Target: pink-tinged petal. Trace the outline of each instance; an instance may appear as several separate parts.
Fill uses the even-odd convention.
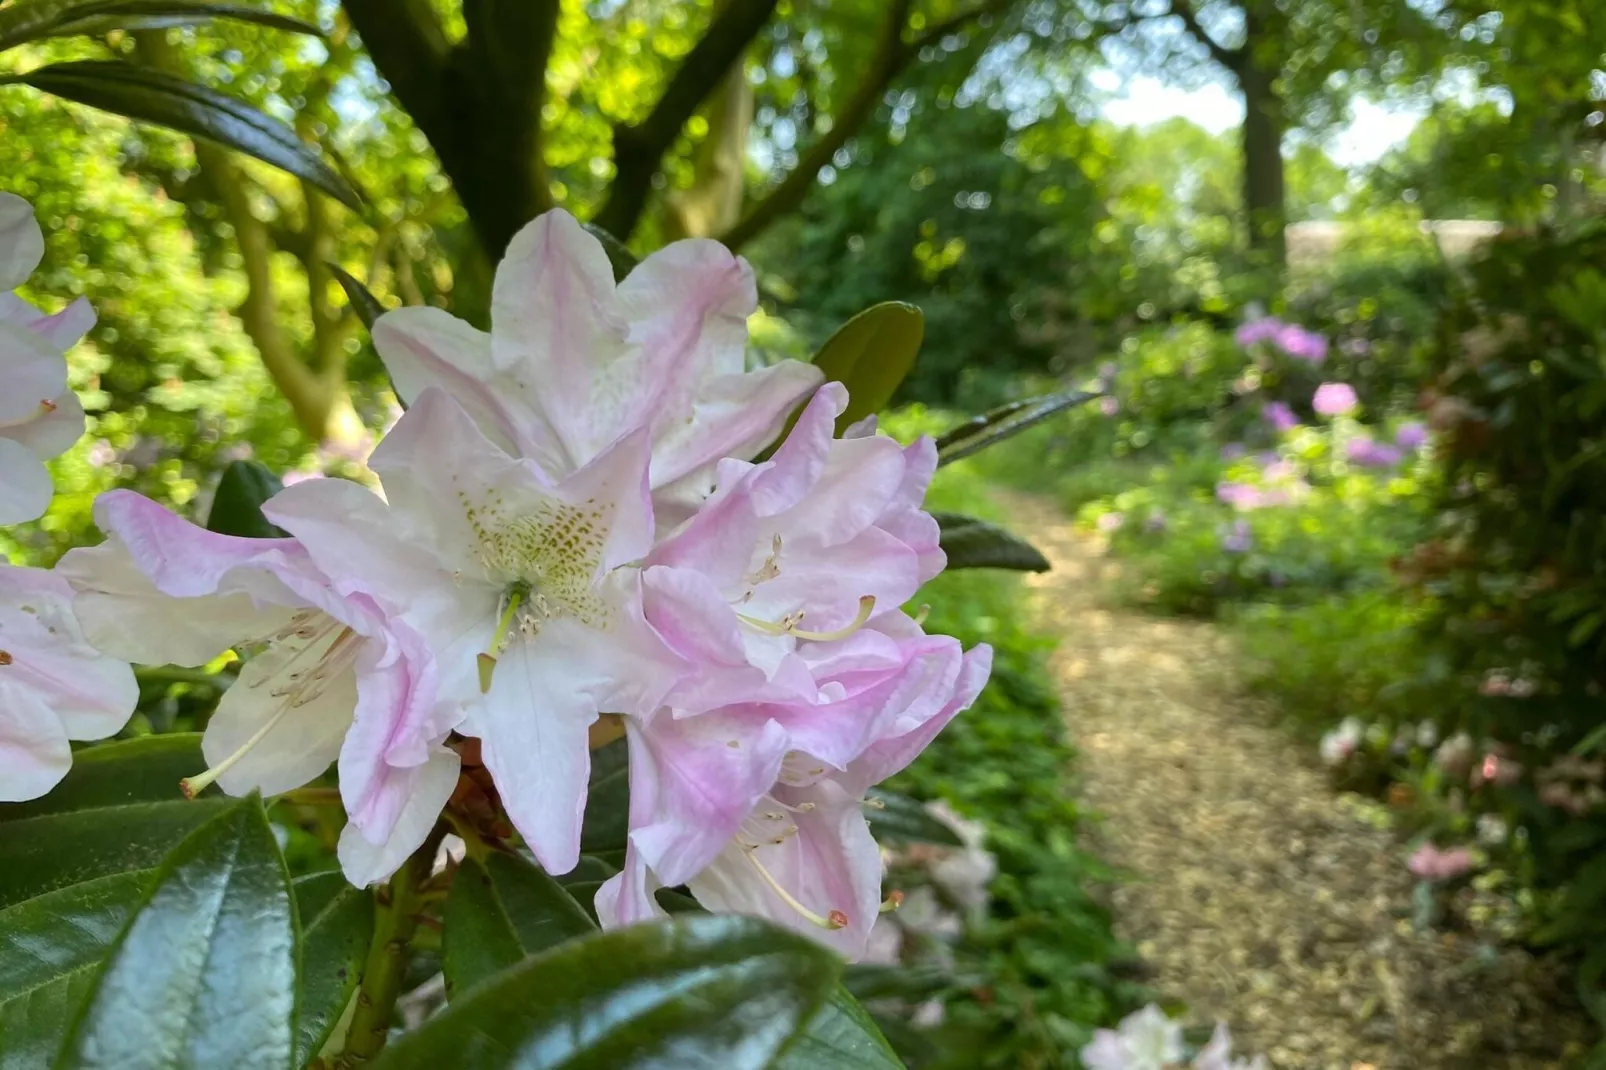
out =
[[[64,352],[77,344],[96,322],[96,314],[86,298],[78,298],[58,313],[50,315],[12,293],[0,293],[0,320],[22,326],[43,338],[52,348]]]
[[[645,431],[639,429],[623,437],[563,481],[556,490],[554,497],[591,516],[574,534],[582,536],[599,528],[606,532],[599,563],[601,570],[608,571],[645,557],[652,547],[654,524],[647,474],[651,456],[651,444]]]
[[[906,733],[876,743],[851,765],[843,782],[849,791],[862,796],[866,790],[904,768],[917,757],[949,721],[973,703],[987,682],[992,667],[992,649],[986,645],[979,645],[966,652],[953,695],[940,711]]]
[[[877,520],[877,527],[906,545],[916,555],[918,584],[922,585],[942,572],[946,566],[946,553],[940,547],[941,529],[934,517],[920,509],[908,507],[896,507]]]
[[[906,464],[904,478],[897,497],[899,503],[916,508],[921,507],[938,465],[938,454],[935,442],[930,436],[922,435],[903,450]]]
[[[732,841],[715,861],[688,883],[700,904],[715,912],[760,916],[820,941],[853,961],[861,955],[880,910],[881,855],[860,809],[859,801],[828,780],[810,788],[777,792],[777,799],[797,808],[812,803],[812,809],[792,814],[799,831],[779,844],[765,844],[751,851]],[[834,918],[842,927],[831,930],[808,918],[779,895],[759,871],[759,866],[805,909],[819,919]]]
[[[716,586],[703,574],[693,570],[655,566],[645,570],[642,576],[644,613],[647,620],[677,653],[701,665],[739,668],[747,664],[740,626],[735,612]]]
[[[359,590],[382,602],[395,600],[439,580],[447,569],[427,552],[427,544],[413,539],[383,499],[368,488],[348,480],[330,479],[304,481],[285,488],[262,506],[265,517],[295,537],[321,572],[327,575],[335,588],[346,595]]]
[[[44,240],[30,204],[22,198],[10,193],[0,193],[0,290],[12,290],[26,282],[43,258]]]
[[[67,388],[67,365],[62,350],[53,347],[46,339],[22,326],[0,321],[0,381],[5,382],[5,390],[0,393],[0,425],[16,424],[42,415]]]
[[[28,446],[8,438],[0,438],[0,524],[7,525],[36,519],[48,509],[54,489],[48,472],[37,455]]]
[[[750,458],[775,441],[798,404],[820,384],[821,373],[811,365],[784,360],[778,364],[737,375],[720,376],[705,383],[695,396],[691,417],[685,422],[661,430],[654,450],[653,484],[659,497],[677,501],[693,500],[697,487],[706,487],[710,473],[721,457]]]
[[[618,307],[611,266],[601,245],[569,213],[554,209],[537,218],[514,236],[496,273],[492,294],[493,360],[515,394],[551,427],[569,467],[578,467],[628,428],[624,422],[636,369],[624,367],[628,327]]]
[[[58,456],[73,446],[83,434],[85,426],[85,412],[79,399],[73,391],[67,390],[54,400],[53,408],[28,421],[0,428],[0,436],[18,442],[27,447],[42,461]]]
[[[630,725],[632,756],[641,751],[642,762],[632,761],[632,814],[631,843],[665,886],[682,884],[712,862],[777,780],[788,749],[787,735],[780,725],[764,718],[718,712],[683,718],[672,717],[666,710],[657,712],[641,730]],[[650,764],[652,777],[636,777],[638,764]],[[637,796],[651,803],[642,814],[634,813]]]
[[[67,772],[71,764],[71,750],[60,720],[33,689],[20,683],[0,668],[0,802],[17,802],[39,797],[50,791]]]
[[[638,852],[633,848],[627,848],[624,868],[601,885],[594,896],[594,907],[599,922],[604,931],[660,919],[668,916],[667,911],[656,901],[654,893],[662,885],[653,875]]]
[[[328,617],[311,640],[297,636],[278,642],[245,663],[239,675],[220,700],[203,733],[202,753],[211,769],[243,751],[216,779],[228,794],[243,795],[255,789],[270,796],[301,786],[323,773],[338,756],[357,702],[356,677],[348,668],[298,696],[292,673],[314,669],[341,631]]]
[[[840,437],[844,439],[855,439],[875,436],[878,430],[878,415],[873,413],[850,425],[845,429]]]
[[[588,641],[570,621],[550,621],[539,642],[516,642],[498,660],[488,695],[471,711],[461,730],[481,738],[483,760],[496,783],[509,816],[548,873],[567,874],[578,863],[580,835],[590,769],[588,730],[599,714],[594,693],[609,686],[606,667],[588,650],[574,660],[565,657],[566,649]]]
[[[795,507],[807,497],[824,474],[831,455],[835,421],[846,408],[849,398],[843,384],[833,382],[822,385],[800,415],[798,420],[769,463],[753,475],[751,482],[752,505],[758,516],[771,517]]]
[[[338,840],[337,855],[347,879],[356,887],[366,887],[388,879],[414,851],[421,846],[438,819],[458,781],[461,761],[455,752],[445,748],[436,748],[425,763],[403,773],[412,782],[405,788],[405,802],[385,841],[377,845],[368,841],[354,825],[348,824]]]
[[[0,640],[11,660],[0,671],[30,689],[52,709],[70,739],[93,740],[109,737],[123,728],[135,709],[140,693],[130,665],[102,653],[87,643],[73,611],[73,590],[63,578],[45,570],[0,565]]]
[[[658,542],[647,559],[647,564],[695,570],[706,574],[716,586],[725,589],[738,583],[746,572],[759,538],[759,526],[747,492],[747,481],[756,469],[744,462],[731,461],[722,466],[721,486],[682,528]]]
[[[465,410],[489,439],[509,453],[518,452],[519,434],[513,414],[506,407],[518,400],[497,394],[493,381],[497,373],[491,357],[491,336],[438,308],[419,306],[388,311],[375,322],[372,334],[374,345],[391,376],[392,385],[403,402],[412,405],[423,391],[433,385],[445,391]]]
[[[406,626],[396,622],[386,647],[376,641],[368,643],[357,665],[357,703],[351,727],[346,734],[339,754],[340,788],[348,817],[370,843],[384,844],[409,798],[414,770],[429,758],[432,748],[461,718],[456,705],[440,704],[434,662],[419,636]]]
[[[753,586],[753,594],[741,611],[748,616],[774,621],[798,610],[807,612],[801,626],[810,631],[830,632],[850,626],[859,616],[861,598],[874,597],[876,606],[896,607],[914,596],[921,583],[918,556],[906,543],[883,530],[871,526],[841,544],[817,546],[804,539],[784,539],[778,559],[778,575]]]
[[[875,523],[902,485],[906,464],[902,449],[891,439],[879,437],[836,441],[825,470],[804,501],[785,514],[784,522],[777,520],[784,534],[796,539],[810,539],[824,546],[845,542]]]
[[[645,257],[617,287],[619,308],[630,325],[630,342],[642,346],[641,379],[645,387],[641,400],[653,412],[674,411],[685,407],[698,381],[715,375],[739,373],[745,369],[746,322],[757,306],[757,290],[752,267],[715,240],[695,238],[674,242]]]
[[[159,590],[140,568],[125,546],[111,539],[98,547],[70,550],[55,569],[75,587],[74,611],[90,644],[115,658],[145,664],[203,665],[243,638],[268,635],[287,625],[294,611],[283,604],[260,604],[244,591],[209,597],[175,598]]]

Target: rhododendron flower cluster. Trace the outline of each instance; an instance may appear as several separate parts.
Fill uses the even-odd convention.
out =
[[[98,740],[117,733],[131,717],[139,696],[132,669],[87,643],[72,612],[73,592],[64,579],[47,571],[0,564],[0,802],[37,798],[59,782],[71,765],[70,740]],[[86,415],[76,395],[68,388],[66,352],[95,322],[86,301],[78,299],[57,315],[47,315],[11,292],[31,275],[44,254],[43,236],[26,200],[0,193],[0,290],[0,359],[8,387],[0,402],[0,523],[9,524],[35,519],[49,507],[53,485],[43,462],[69,449],[83,433]]]
[[[623,925],[662,913],[653,891],[685,884],[708,909],[768,916],[857,958],[883,905],[881,856],[864,817],[867,789],[905,766],[977,695],[990,673],[990,650],[927,634],[900,607],[946,565],[936,522],[921,506],[938,458],[929,438],[904,447],[864,423],[835,438],[847,391],[796,361],[747,372],[745,320],[757,305],[752,270],[714,241],[683,240],[647,258],[617,285],[602,245],[567,214],[555,210],[520,231],[495,275],[490,334],[432,308],[398,309],[375,322],[374,342],[408,408],[367,460],[383,491],[338,478],[307,479],[285,488],[262,511],[291,538],[247,539],[206,533],[128,491],[103,496],[95,515],[110,539],[63,562],[90,642],[132,661],[197,665],[233,648],[246,662],[204,733],[207,762],[185,786],[273,794],[305,784],[336,760],[348,819],[339,858],[354,883],[382,881],[423,843],[459,779],[458,739],[473,738],[502,806],[534,856],[554,875],[576,867],[587,800],[592,730],[603,716],[621,719],[630,750],[630,833],[624,867],[596,895],[603,925]]]
[[[1314,393],[1312,400],[1312,407],[1318,414],[1326,416],[1344,415],[1354,410],[1358,405],[1358,399],[1353,387],[1344,383],[1329,382],[1321,384]]]
[[[1421,845],[1410,857],[1407,864],[1411,873],[1426,881],[1448,881],[1464,875],[1472,869],[1475,861],[1471,851],[1465,847],[1441,848],[1429,842]]]
[[[1262,317],[1241,325],[1235,333],[1235,342],[1246,348],[1262,343],[1268,343],[1288,356],[1314,365],[1324,361],[1329,350],[1326,337],[1294,324],[1290,324],[1273,317]]]
[[[1184,1066],[1197,1070],[1267,1070],[1268,1065],[1263,1055],[1247,1059],[1233,1057],[1231,1035],[1225,1024],[1218,1022],[1208,1043],[1196,1053],[1191,1062],[1185,1060],[1182,1025],[1168,1018],[1158,1006],[1150,1004],[1123,1019],[1116,1029],[1096,1029],[1092,1042],[1080,1049],[1080,1058],[1086,1070],[1181,1070]]]

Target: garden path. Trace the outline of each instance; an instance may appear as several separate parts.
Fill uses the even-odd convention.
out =
[[[1401,845],[1377,805],[1335,795],[1312,754],[1281,731],[1234,683],[1232,641],[1213,624],[1151,616],[1122,608],[1111,589],[1120,569],[1045,500],[1000,492],[1013,529],[1032,540],[1055,565],[1051,572],[1029,577],[1036,614],[1062,640],[1051,662],[1072,736],[1083,753],[1080,772],[1086,803],[1102,816],[1091,846],[1130,877],[1110,892],[1119,932],[1141,955],[1162,998],[1184,1001],[1190,1022],[1228,1021],[1242,1052],[1264,1052],[1279,1070],[1522,1070],[1558,1066],[1589,1034],[1560,973],[1516,949],[1481,948],[1472,933],[1415,932],[1410,922],[1412,885]]]

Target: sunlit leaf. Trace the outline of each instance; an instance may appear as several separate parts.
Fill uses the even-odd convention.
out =
[[[296,987],[292,893],[288,874],[259,799],[253,797],[234,804],[189,835],[161,864],[149,896],[134,912],[93,987],[58,1064],[64,1070],[82,1067],[211,1066],[255,1070],[277,1070],[291,1067]]]
[[[375,1070],[433,1070],[447,1065],[488,1070],[550,1068],[612,1070],[673,1066],[757,1070],[768,1067],[834,988],[840,960],[821,945],[754,919],[704,914],[631,927],[566,943],[544,955],[527,959],[487,979],[418,1030],[392,1043],[374,1063]]]
[[[0,85],[24,84],[69,100],[206,139],[270,163],[315,186],[353,208],[361,207],[357,193],[291,127],[224,93],[154,70],[116,61],[87,60],[48,65],[0,79]]]
[[[940,465],[950,463],[1010,438],[1060,412],[1103,396],[1100,392],[1068,391],[1012,402],[980,415],[938,437],[936,441]]]
[[[940,529],[940,545],[947,556],[947,569],[994,568],[1022,571],[1049,571],[1053,566],[1038,549],[1023,539],[993,524],[971,517],[942,513],[934,513]]]
[[[916,306],[900,302],[886,302],[866,309],[841,326],[822,347],[813,360],[829,380],[843,383],[848,389],[849,403],[835,426],[839,434],[850,425],[885,408],[913,366],[923,338],[923,315]]]

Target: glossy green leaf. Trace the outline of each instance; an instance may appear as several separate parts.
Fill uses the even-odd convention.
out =
[[[302,141],[291,127],[224,93],[154,70],[116,61],[88,60],[47,65],[0,79],[0,84],[24,84],[72,101],[209,140],[270,163],[306,181],[353,208],[361,206],[357,194],[320,156],[315,148]]]
[[[393,1043],[374,1064],[375,1070],[435,1070],[448,1065],[479,1070],[615,1070],[675,1066],[751,1070],[767,1067],[834,988],[840,961],[829,951],[808,939],[750,918],[696,915],[609,932],[566,943],[546,954],[526,960],[486,980],[417,1031]]]
[[[295,1066],[303,1065],[320,1051],[355,992],[374,928],[374,900],[369,891],[352,887],[341,872],[333,871],[300,878],[293,882],[301,931]]]
[[[0,10],[0,52],[42,38],[75,35],[99,35],[114,29],[147,29],[190,24],[220,18],[248,22],[297,33],[320,35],[317,27],[258,6],[209,0],[22,0]]]
[[[376,320],[387,311],[379,299],[368,290],[365,285],[336,264],[331,263],[326,265],[344,291],[353,310],[366,329],[371,331]]]
[[[903,1070],[904,1065],[863,1007],[840,984],[773,1066],[773,1070]]]
[[[278,538],[288,536],[264,516],[261,506],[282,489],[282,483],[269,469],[255,461],[232,461],[224,470],[217,487],[207,519],[207,529],[220,534],[254,538]]]
[[[933,517],[938,521],[940,532],[940,545],[947,557],[947,569],[994,568],[1022,571],[1049,571],[1052,566],[1042,552],[1025,540],[995,525],[975,518],[953,514],[937,513]]]
[[[839,434],[850,425],[885,408],[914,364],[923,338],[923,315],[916,306],[899,302],[886,302],[871,307],[855,316],[836,331],[815,356],[813,363],[824,372],[826,379],[843,383],[849,391],[849,404],[835,425]]]
[[[254,797],[234,804],[189,835],[163,862],[147,899],[136,909],[100,973],[63,1050],[61,1070],[89,1067],[135,1070],[174,1067],[229,1067],[238,1070],[277,1070],[291,1067],[296,990],[293,902],[290,881],[260,800]]]
[[[193,829],[219,813],[229,802],[214,795],[189,803],[178,792],[178,779],[203,767],[198,736],[177,734],[102,745],[77,752],[73,768],[52,793],[27,803],[0,805],[0,1070],[31,1070],[51,1066],[99,965],[151,883],[160,860]]]
[[[443,944],[443,969],[449,995],[454,996],[493,973],[572,938],[596,932],[597,925],[578,902],[558,882],[533,863],[516,857],[495,853],[483,864],[467,858],[457,872],[446,904]]]
[[[1100,392],[1067,391],[1012,402],[975,417],[936,438],[939,465],[948,464],[1005,440],[1063,411],[1103,396]]]
[[[625,850],[628,831],[628,753],[627,740],[621,737],[590,753],[592,763],[586,808],[583,820],[581,848],[585,854],[603,854]]]
[[[871,804],[865,807],[865,812],[878,841],[899,842],[921,842],[962,847],[962,841],[952,829],[931,815],[921,801],[902,795],[873,789],[867,794]]]

